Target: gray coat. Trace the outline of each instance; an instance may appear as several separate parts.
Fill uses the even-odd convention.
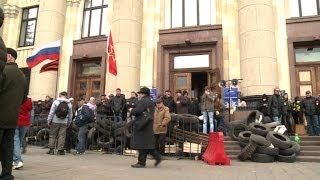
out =
[[[137,124],[144,118],[143,112],[147,111],[147,108],[149,108],[151,117],[153,117],[155,108],[155,106],[150,96],[145,96],[139,101],[134,109],[132,109],[131,114],[135,116],[135,121],[133,124],[133,130],[131,142],[131,147],[134,149],[139,149],[137,150],[144,149],[154,149],[155,147],[154,135],[153,126],[153,118],[147,125],[143,130],[139,131],[137,128]]]
[[[48,116],[47,122],[49,123],[53,122],[54,123],[60,123],[69,125],[71,123],[73,114],[72,107],[72,106],[69,100],[65,98],[59,98],[53,102]],[[55,112],[61,101],[64,101],[68,103],[69,109],[67,117],[65,119],[61,119],[56,116]]]
[[[201,111],[203,112],[205,111],[210,112],[214,112],[214,102],[215,98],[213,93],[211,92],[208,96],[205,92],[202,96],[201,99]]]

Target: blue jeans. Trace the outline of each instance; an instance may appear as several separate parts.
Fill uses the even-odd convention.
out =
[[[272,118],[273,122],[279,122],[281,125],[281,117],[275,116],[273,117]]]
[[[86,145],[86,134],[88,127],[88,125],[83,125],[85,126],[79,127],[78,136],[78,143],[76,147],[77,152],[83,153],[84,151],[85,153]]]
[[[23,162],[21,156],[21,148],[23,144],[24,138],[27,131],[28,127],[18,127],[15,129],[14,142],[14,148],[13,157],[13,161],[17,163],[18,162]]]
[[[218,127],[216,128],[218,132],[223,132],[224,135],[226,135],[226,130],[224,122],[224,117],[220,117],[222,118],[216,120],[217,124],[216,126]]]
[[[122,122],[123,121],[122,117],[123,117],[121,112],[117,113],[114,113],[114,121],[117,122]]]
[[[318,115],[306,115],[307,125],[307,129],[308,133],[310,136],[314,136],[319,135],[319,128]]]
[[[214,130],[214,113],[212,112],[203,111],[202,113],[203,115],[203,133],[206,133],[207,135],[207,126],[208,120],[209,118],[210,128],[210,132],[213,132]]]

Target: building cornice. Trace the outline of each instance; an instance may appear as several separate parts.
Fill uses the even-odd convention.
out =
[[[5,4],[4,3],[3,10],[5,17],[7,17],[16,18],[18,15],[21,8],[15,5]]]
[[[67,4],[67,6],[79,6],[79,4],[80,4],[82,0],[66,0]]]

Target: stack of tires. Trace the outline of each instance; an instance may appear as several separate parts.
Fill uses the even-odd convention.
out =
[[[269,122],[267,123],[260,123],[256,122],[251,118],[257,119],[261,118],[261,112],[255,111],[251,113],[246,121],[238,121],[235,123],[233,123],[233,127],[231,129],[231,137],[239,141],[239,145],[240,145],[242,149],[238,157],[239,160],[244,161],[250,159],[254,162],[268,163],[276,161],[283,162],[295,162],[297,154],[300,152],[300,145],[293,141],[288,137],[282,134],[273,131],[277,125],[281,125],[276,122],[270,122],[269,118],[262,117],[264,122]]]
[[[87,139],[88,148],[91,149],[99,149],[101,148],[109,152],[115,152],[120,153],[124,147],[128,144],[128,138],[130,134],[128,134],[126,129],[127,123],[125,122],[115,122],[110,119],[100,119],[91,125],[91,127],[88,132]]]

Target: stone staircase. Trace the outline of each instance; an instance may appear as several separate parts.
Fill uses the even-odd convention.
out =
[[[300,136],[301,143],[300,144],[301,148],[301,152],[300,153],[297,157],[297,161],[304,162],[320,162],[320,136]],[[224,138],[224,143],[226,152],[229,158],[234,160],[237,159],[237,155],[240,153],[241,149],[238,142],[239,141],[235,141],[231,138],[227,136],[227,137]],[[292,139],[295,137],[291,137]]]

